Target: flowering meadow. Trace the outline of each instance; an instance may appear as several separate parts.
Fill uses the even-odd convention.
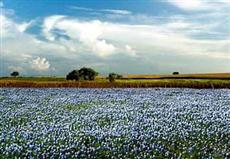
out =
[[[78,89],[54,88],[50,89],[14,88],[0,88],[0,158],[111,158],[206,158],[230,158],[230,89],[224,89],[214,90],[208,89],[184,89],[174,88],[168,89],[164,88],[114,89]]]

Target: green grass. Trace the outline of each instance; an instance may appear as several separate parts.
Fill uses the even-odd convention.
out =
[[[4,100],[4,96],[0,96],[0,102]]]
[[[17,78],[13,77],[0,77],[0,80],[14,80],[23,81],[27,81],[42,82],[52,81],[56,82],[61,81],[66,81],[65,77],[15,77]]]
[[[68,104],[64,105],[64,108],[69,111],[77,111],[89,109],[91,107],[91,103],[82,103],[80,104]]]
[[[111,124],[112,121],[107,117],[103,117],[105,118],[101,118],[97,120],[97,124],[101,127],[104,127]]]

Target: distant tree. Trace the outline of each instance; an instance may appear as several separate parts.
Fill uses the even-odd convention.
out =
[[[98,74],[98,72],[97,72],[91,68],[88,68],[84,67],[80,69],[79,72],[80,77],[84,79],[85,80],[95,80],[95,78]]]
[[[74,80],[78,81],[80,78],[79,71],[78,70],[74,70],[70,72],[66,77],[67,80]]]
[[[123,76],[119,74],[117,74],[117,79],[119,79],[123,78]]]
[[[84,80],[94,80],[95,78],[98,74],[98,72],[97,72],[91,68],[88,68],[84,67],[79,70],[74,70],[67,75],[66,78],[68,80],[75,80],[77,81],[81,79]]]
[[[12,78],[13,77],[15,77],[19,76],[19,72],[15,71],[11,73]]]
[[[114,73],[110,73],[108,77],[110,82],[115,82],[115,80],[117,77],[118,76]]]
[[[179,75],[179,72],[173,72],[173,75]]]
[[[116,78],[117,79],[121,79],[122,77],[122,75],[114,73],[110,73],[108,77],[110,82],[114,82]]]

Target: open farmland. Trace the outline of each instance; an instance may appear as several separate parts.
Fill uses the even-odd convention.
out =
[[[164,74],[160,75],[149,75],[151,74],[147,75],[127,75],[123,77],[126,79],[226,79],[224,80],[230,79],[230,73],[205,73],[201,74],[186,74],[170,75],[166,75],[168,74],[162,75]]]
[[[36,89],[28,88],[24,89],[16,88],[0,88],[0,158],[21,158],[25,157],[30,158],[137,158],[230,158],[230,137],[230,89],[211,90],[187,89],[161,89],[157,88],[139,89],[72,89],[64,88]]]
[[[125,75],[120,79],[116,79],[116,82],[111,82],[104,76],[97,76],[94,81],[68,81],[63,77],[16,77],[18,78],[10,77],[0,77],[0,87],[20,87],[51,88],[58,87],[89,88],[146,88],[153,87],[176,88],[199,88],[197,89],[206,88],[230,88],[230,73],[216,73],[212,74],[191,74],[169,75]]]
[[[23,87],[32,88],[30,87],[39,88],[53,88],[60,87],[64,88],[68,87],[77,88],[147,88],[154,87],[175,88],[199,88],[197,89],[206,88],[212,88],[210,89],[219,88],[230,88],[230,80],[225,80],[203,79],[120,79],[115,81],[117,82],[110,82],[106,79],[100,79],[93,81],[59,81],[54,79],[51,81],[39,80],[33,79],[35,80],[8,79],[4,79],[0,80],[0,87]]]

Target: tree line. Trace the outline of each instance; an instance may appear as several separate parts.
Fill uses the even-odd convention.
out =
[[[91,81],[95,80],[96,77],[99,73],[93,69],[92,68],[88,68],[84,67],[78,70],[74,70],[70,72],[66,75],[66,80],[73,80],[77,81],[82,80]],[[121,79],[122,77],[122,75],[114,73],[110,73],[107,78],[110,82],[114,82],[116,78],[117,79]]]
[[[96,76],[98,76],[99,73],[93,69],[92,68],[84,67],[78,70],[74,70],[70,72],[66,75],[66,80],[85,81],[91,81],[95,80]],[[115,73],[109,73],[108,77],[106,78],[111,82],[115,82],[116,79],[122,79],[123,76],[119,74]],[[11,73],[12,78],[13,77],[15,77],[19,76],[19,72],[17,71],[15,71]],[[173,75],[179,75],[179,72],[173,72]]]
[[[98,76],[99,73],[93,69],[91,68],[84,67],[78,70],[74,70],[70,72],[66,75],[66,80],[85,81],[91,81],[95,80],[96,76]],[[110,82],[114,82],[116,78],[117,79],[121,79],[122,77],[122,75],[114,73],[110,73],[107,78]],[[20,75],[18,71],[15,71],[10,74],[10,75],[15,78]]]

